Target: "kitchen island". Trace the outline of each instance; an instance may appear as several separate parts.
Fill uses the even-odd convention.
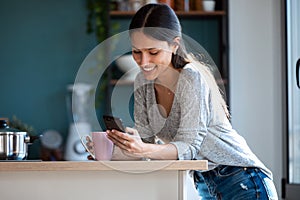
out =
[[[74,200],[92,199],[115,200],[133,200],[137,199],[150,200],[190,200],[189,195],[189,191],[190,181],[188,173],[191,170],[206,170],[208,166],[205,160],[197,161],[100,161],[72,162],[68,161],[54,162],[35,161],[35,162],[26,161],[12,162],[6,161],[0,162],[0,199],[11,200],[17,199],[28,200],[36,199],[49,200],[71,199]]]

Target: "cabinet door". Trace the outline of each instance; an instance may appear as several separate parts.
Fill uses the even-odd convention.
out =
[[[286,47],[287,65],[286,70],[287,80],[286,85],[287,83],[287,128],[286,143],[287,157],[285,166],[287,179],[286,178],[285,193],[285,198],[289,200],[294,200],[299,199],[300,195],[300,93],[299,76],[300,54],[300,0],[285,0],[286,24],[286,43]]]

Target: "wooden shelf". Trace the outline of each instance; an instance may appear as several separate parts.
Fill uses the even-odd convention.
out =
[[[179,17],[182,16],[180,17],[189,16],[224,16],[226,14],[225,11],[215,11],[211,12],[201,11],[191,11],[187,12],[183,11],[177,11],[176,13]]]
[[[201,16],[208,16],[206,17],[215,16],[223,16],[227,13],[224,11],[215,11],[211,12],[199,11],[187,11],[189,12],[183,11],[176,11],[176,14],[180,17],[184,17]],[[110,14],[110,16],[115,17],[130,17],[134,15],[135,13],[135,11],[111,11]]]

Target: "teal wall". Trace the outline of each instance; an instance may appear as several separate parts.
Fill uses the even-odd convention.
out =
[[[97,44],[94,35],[90,35],[86,34],[86,21],[87,13],[84,0],[29,0],[25,1],[19,0],[0,0],[0,75],[1,94],[0,103],[0,117],[6,117],[10,118],[14,115],[24,122],[34,127],[38,134],[48,129],[54,129],[58,131],[66,138],[68,131],[68,123],[65,98],[67,85],[73,83],[77,72],[83,60],[88,54]],[[218,24],[216,20],[210,19],[205,20],[183,19],[183,29],[184,33],[199,41],[215,60],[217,64],[219,63],[218,56]],[[30,146],[29,158],[34,159],[39,157],[39,141]],[[120,22],[120,31],[127,29],[130,17],[120,20],[115,18],[112,20]],[[132,110],[132,104],[127,107]],[[121,100],[119,105],[123,106]],[[119,116],[125,115],[121,112]],[[126,90],[131,90],[128,86]]]
[[[215,18],[214,17],[210,18],[206,17],[208,18],[201,19],[201,20],[193,18],[182,18],[181,20],[183,33],[198,42],[198,44],[202,46],[208,53],[211,57],[217,66],[220,67],[221,62],[220,59],[220,52],[219,54],[220,48],[220,38],[219,34],[221,33],[219,23],[219,21]]]
[[[25,123],[32,125],[38,133],[42,133],[45,129],[54,129],[60,132],[64,137],[67,134],[68,124],[65,99],[66,91],[66,85],[74,82],[76,73],[86,55],[95,47],[96,43],[93,35],[86,35],[86,19],[87,13],[84,0],[28,0],[24,1],[20,0],[1,0],[0,3],[0,72],[1,76],[0,81],[1,88],[0,109],[0,117],[11,117],[15,115]],[[38,157],[38,144],[34,144],[31,148],[30,157]]]

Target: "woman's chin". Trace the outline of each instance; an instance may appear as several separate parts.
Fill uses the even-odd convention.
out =
[[[143,76],[144,74],[145,79],[150,81],[153,80],[157,78],[157,75],[155,73],[151,72],[149,72],[143,71]]]
[[[153,76],[146,75],[144,74],[145,79],[149,81],[151,81],[155,79],[155,77]]]

